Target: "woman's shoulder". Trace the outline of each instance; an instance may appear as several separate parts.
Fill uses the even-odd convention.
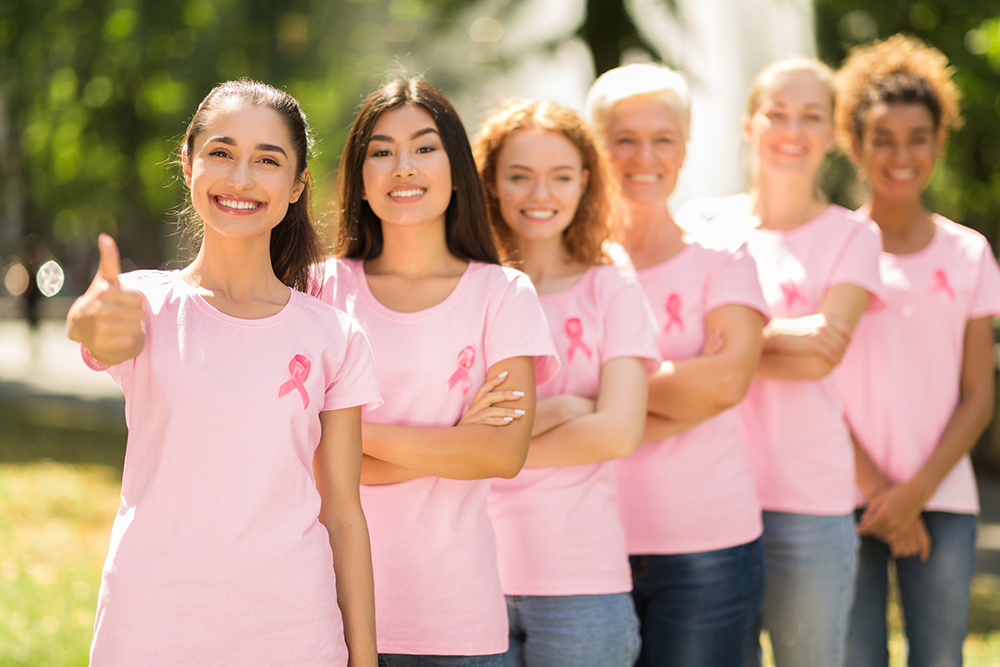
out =
[[[181,286],[180,272],[176,270],[137,270],[119,275],[119,281],[123,288],[140,291],[151,304],[164,301],[172,294],[179,291],[182,295],[186,293],[182,290],[178,290]]]
[[[939,246],[950,248],[970,258],[979,257],[985,252],[992,252],[989,242],[984,235],[976,230],[935,213],[933,219],[936,226],[936,233],[940,238],[935,240]]]

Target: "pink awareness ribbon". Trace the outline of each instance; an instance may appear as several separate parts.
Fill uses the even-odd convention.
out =
[[[679,294],[675,292],[669,295],[666,304],[666,311],[668,320],[665,326],[664,333],[669,333],[674,324],[678,326],[680,331],[684,331],[684,323],[681,316],[682,300]]]
[[[808,301],[802,293],[801,293],[797,284],[789,280],[781,283],[780,287],[784,295],[787,309],[791,310],[796,299],[800,300],[805,306],[809,305]]]
[[[945,291],[953,302],[955,299],[955,294],[949,282],[947,274],[943,268],[939,267],[934,270],[934,276],[935,282],[930,291]]]
[[[579,318],[573,317],[566,320],[564,327],[564,331],[570,340],[570,344],[567,350],[567,356],[568,360],[572,361],[574,353],[577,349],[582,350],[589,360],[592,355],[592,351],[582,338],[582,324]]]
[[[297,389],[303,401],[303,407],[307,409],[309,402],[309,397],[303,383],[307,379],[310,368],[310,361],[305,357],[301,355],[295,355],[289,363],[289,371],[292,378],[281,385],[278,396],[280,398],[294,389]]]
[[[468,392],[472,385],[471,378],[469,372],[475,360],[475,350],[472,346],[467,346],[460,351],[457,358],[458,368],[448,380],[448,387],[449,393],[456,384],[460,385],[463,396]]]

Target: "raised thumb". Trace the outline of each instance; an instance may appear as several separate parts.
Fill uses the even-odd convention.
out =
[[[98,276],[110,283],[115,285],[119,284],[118,276],[121,272],[120,261],[120,255],[118,247],[116,243],[112,237],[105,233],[101,233],[98,239],[98,247],[100,255],[100,260],[98,272]]]

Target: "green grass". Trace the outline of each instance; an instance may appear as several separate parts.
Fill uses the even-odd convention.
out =
[[[31,397],[0,402],[0,620],[0,667],[87,667],[101,569],[106,555],[111,525],[118,508],[125,430],[120,412],[81,402]],[[973,584],[969,634],[965,644],[965,667],[995,667],[1000,664],[1000,578],[978,574]],[[890,666],[903,667],[904,642],[900,630],[901,615],[895,600],[891,607]],[[765,665],[774,665],[765,636]]]

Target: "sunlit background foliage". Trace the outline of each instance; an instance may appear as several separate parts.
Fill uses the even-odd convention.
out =
[[[86,285],[95,257],[92,243],[100,230],[115,233],[128,260],[138,267],[159,267],[182,256],[170,231],[171,211],[184,197],[173,162],[178,139],[197,103],[216,82],[245,75],[286,88],[303,102],[320,143],[314,166],[317,210],[323,218],[333,203],[332,177],[355,106],[396,61],[423,72],[450,94],[477,84],[477,72],[511,67],[518,51],[502,47],[517,36],[504,33],[504,20],[527,0],[65,0],[11,0],[0,3],[0,261],[16,256],[26,233],[36,232],[68,271],[69,292]],[[928,196],[931,206],[986,233],[996,246],[1000,200],[1000,0],[879,0],[814,0],[818,55],[835,67],[850,45],[906,30],[941,48],[952,59],[965,99],[966,127],[951,140],[945,162],[937,171]],[[633,20],[633,0],[581,0],[575,28],[555,37],[543,49],[577,37],[588,46],[596,75],[617,64],[623,52],[638,47],[657,55],[640,37]],[[848,204],[858,195],[845,160],[832,166],[829,181],[834,199]],[[660,4],[677,11],[676,0],[659,0]]]

